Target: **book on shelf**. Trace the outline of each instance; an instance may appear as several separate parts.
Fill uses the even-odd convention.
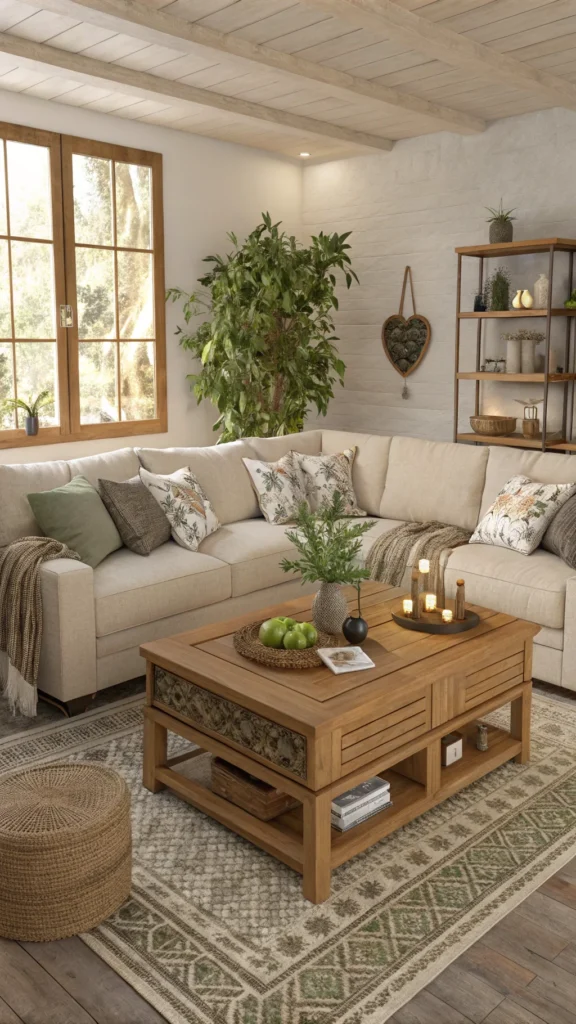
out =
[[[367,803],[360,806],[357,810],[349,812],[343,815],[339,815],[332,812],[331,817],[332,822],[345,824],[357,820],[365,815],[373,813],[379,810],[390,802],[390,793],[388,792],[383,795],[375,798]]]
[[[378,803],[368,810],[364,809],[364,813],[360,813],[355,816],[346,817],[345,819],[340,819],[333,816],[331,822],[333,828],[340,832],[344,832],[369,819],[374,815],[387,808],[392,806],[393,801],[390,799],[383,803]]]
[[[359,646],[343,647],[319,648],[316,652],[324,663],[330,668],[333,673],[338,674],[354,671],[358,671],[376,667],[374,663]]]
[[[390,786],[389,782],[379,776],[369,778],[352,789],[345,792],[334,798],[331,805],[332,813],[340,817],[357,810],[363,805],[373,801],[377,798],[383,800],[389,798]]]

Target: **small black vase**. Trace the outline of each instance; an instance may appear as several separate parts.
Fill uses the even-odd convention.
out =
[[[342,626],[342,631],[346,639],[352,645],[361,645],[366,639],[368,632],[368,625],[366,621],[359,616],[348,616],[345,620]]]

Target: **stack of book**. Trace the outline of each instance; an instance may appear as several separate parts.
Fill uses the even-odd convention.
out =
[[[344,832],[391,805],[389,782],[380,777],[373,777],[337,797],[332,801],[331,810],[331,826],[339,831]]]

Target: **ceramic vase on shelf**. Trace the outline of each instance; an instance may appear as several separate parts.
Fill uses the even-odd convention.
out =
[[[522,299],[521,301],[522,293],[522,289],[518,289],[512,301],[512,307],[517,310],[522,308]]]
[[[536,309],[547,309],[549,293],[549,281],[547,277],[544,273],[541,273],[534,285],[534,301]]]
[[[524,374],[531,374],[535,373],[535,348],[536,342],[532,339],[523,339],[521,343],[521,372]]]
[[[506,342],[506,372],[517,374],[521,372],[521,341],[517,338],[509,338]]]
[[[534,298],[528,289],[522,291],[521,298],[521,304],[523,308],[529,309],[533,308],[534,304]]]
[[[333,582],[322,582],[319,589],[314,598],[312,608],[314,624],[321,631],[334,635],[340,634],[342,630],[342,625],[348,614],[347,602],[340,584]]]

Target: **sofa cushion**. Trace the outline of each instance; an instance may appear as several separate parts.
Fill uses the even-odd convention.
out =
[[[297,453],[290,452],[276,462],[271,463],[250,459],[243,459],[246,470],[250,477],[262,513],[266,521],[277,525],[294,523],[301,505],[307,503],[306,484],[304,475],[299,465]]]
[[[222,601],[231,596],[231,574],[228,566],[206,554],[187,551],[170,540],[144,558],[125,548],[114,553],[94,570],[94,589],[97,636],[103,636]]]
[[[576,574],[552,553],[538,549],[529,557],[505,548],[479,545],[465,545],[454,550],[449,558],[445,574],[446,592],[448,596],[454,595],[456,578],[463,577],[466,584],[466,598],[469,602],[526,619],[540,625],[558,629],[563,629],[566,585],[567,579]]]
[[[356,452],[352,468],[352,481],[358,504],[362,508],[370,515],[378,517],[380,508],[388,464],[390,445],[392,440],[391,436],[384,436],[342,431],[322,430],[322,454],[335,454],[355,446]]]
[[[102,478],[118,482],[127,480],[137,475],[140,467],[138,458],[133,448],[124,448],[116,450],[72,460],[69,461],[71,477],[81,475],[87,478],[93,486],[98,487],[98,480]]]
[[[70,550],[77,552],[82,562],[94,568],[109,555],[123,545],[117,529],[96,488],[84,476],[78,476],[56,489],[29,494],[28,499],[37,520],[45,536],[53,538],[68,546]]]
[[[0,548],[21,537],[43,535],[37,522],[27,497],[28,493],[51,490],[69,482],[71,477],[68,463],[64,461],[8,465],[0,465]]]
[[[246,438],[253,454],[248,456],[269,462],[276,461],[292,450],[308,455],[320,454],[322,450],[322,430],[312,430],[275,437],[264,438],[258,437]]]
[[[352,472],[356,450],[354,446],[340,453],[312,455],[296,455],[297,462],[304,475],[307,499],[312,513],[331,507],[337,492],[341,498],[345,516],[365,516],[367,511],[359,507],[354,490]]]
[[[221,524],[260,516],[260,510],[248,475],[242,461],[242,457],[253,458],[253,450],[246,441],[240,440],[234,442],[206,447],[167,448],[163,449],[137,448],[138,457],[143,467],[150,472],[165,475],[173,473],[179,469],[189,467],[206,493]]]
[[[230,565],[232,577],[232,596],[235,597],[278,584],[294,578],[293,574],[283,572],[280,566],[281,558],[295,556],[295,548],[285,535],[285,527],[267,523],[264,519],[243,521],[225,525],[201,543],[200,552],[210,555]]]
[[[124,544],[131,550],[142,556],[148,556],[151,551],[170,540],[171,528],[170,522],[154,497],[138,475],[129,480],[121,482],[99,479],[99,490],[101,498],[116,526]]]
[[[220,524],[209,500],[195,476],[188,468],[180,469],[169,475],[153,474],[141,467],[140,477],[170,522],[172,538],[183,548],[193,551],[197,551],[201,541],[208,535],[218,530]]]
[[[568,483],[564,484],[545,484],[521,475],[512,477],[503,488],[492,505],[479,523],[470,540],[471,544],[482,544],[508,548],[528,556],[538,547],[548,527],[554,518],[573,495],[576,485]]]
[[[480,517],[484,516],[508,480],[515,475],[525,475],[535,481],[543,483],[576,483],[576,458],[560,454],[534,451],[524,451],[503,447],[492,446],[486,449],[488,454],[485,483],[483,489],[480,512]]]
[[[474,531],[477,522],[484,483],[488,453],[486,449],[449,443],[429,441],[406,437],[392,437],[388,468],[380,510],[380,516],[414,522],[436,521]]]

